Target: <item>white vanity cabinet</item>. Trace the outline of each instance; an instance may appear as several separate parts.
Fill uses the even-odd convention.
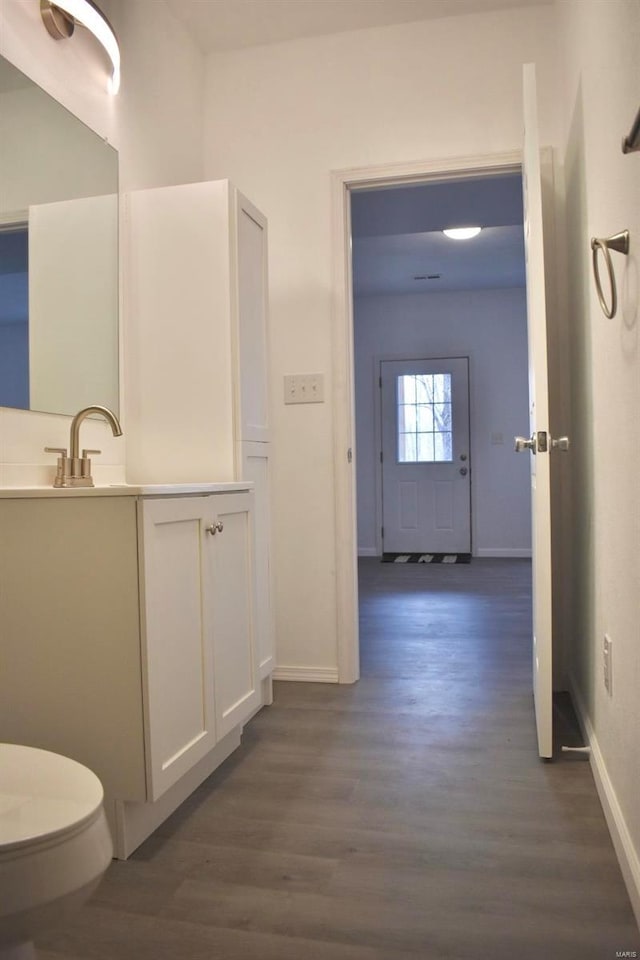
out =
[[[0,740],[31,745],[70,756],[94,770],[105,787],[105,807],[114,835],[115,856],[125,858],[239,745],[242,726],[261,703],[256,630],[253,515],[253,492],[248,484],[220,484],[226,489],[204,495],[164,496],[99,495],[95,490],[82,495],[0,498]]]

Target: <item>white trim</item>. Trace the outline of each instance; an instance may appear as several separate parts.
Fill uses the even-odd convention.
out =
[[[376,547],[358,547],[358,557],[372,557],[374,558],[382,556]]]
[[[532,558],[532,548],[512,548],[488,547],[486,548],[479,548],[473,553],[473,557],[484,558]]]
[[[351,236],[349,193],[351,189],[426,181],[432,178],[453,179],[472,174],[489,175],[522,169],[522,152],[516,151],[507,153],[387,164],[378,166],[331,171],[332,240],[333,370],[334,495],[335,501],[336,632],[339,683],[353,683],[359,678],[359,661],[355,460],[349,461],[347,451],[355,446],[353,343],[353,306],[351,264],[349,253]]]
[[[595,732],[574,678],[570,672],[569,677],[570,691],[585,741],[590,746],[590,762],[596,786],[614,847],[636,919],[640,927],[640,857],[635,847],[604,760]]]
[[[338,669],[334,668],[309,667],[297,666],[280,666],[275,669],[273,673],[273,679],[279,681],[295,681],[306,682],[339,683]]]

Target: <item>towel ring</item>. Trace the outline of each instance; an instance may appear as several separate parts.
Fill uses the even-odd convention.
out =
[[[597,293],[600,305],[606,317],[610,319],[615,316],[617,309],[617,292],[614,272],[610,254],[611,249],[626,255],[629,253],[629,231],[625,230],[608,238],[592,238],[591,243],[593,268]],[[608,274],[611,296],[611,307],[607,305],[602,288],[599,271],[598,254],[599,249],[603,252]]]

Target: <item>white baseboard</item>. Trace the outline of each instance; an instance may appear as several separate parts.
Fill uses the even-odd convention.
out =
[[[581,696],[572,676],[569,675],[569,688],[586,744],[590,746],[590,762],[595,782],[614,847],[636,919],[640,927],[640,858],[635,848],[614,788],[612,783],[590,719]]]
[[[477,548],[472,555],[479,558],[531,558],[532,554],[531,548],[489,548]]]
[[[376,558],[380,556],[377,549],[374,547],[358,547],[358,557],[371,557]]]
[[[279,666],[273,671],[273,680],[311,682],[338,683],[338,672],[337,668],[329,668],[294,666]]]

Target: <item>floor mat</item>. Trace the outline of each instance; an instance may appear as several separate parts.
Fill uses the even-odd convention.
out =
[[[382,557],[382,562],[389,563],[448,563],[452,564],[459,563],[471,563],[471,554],[460,553],[456,554],[432,553],[384,553]]]

